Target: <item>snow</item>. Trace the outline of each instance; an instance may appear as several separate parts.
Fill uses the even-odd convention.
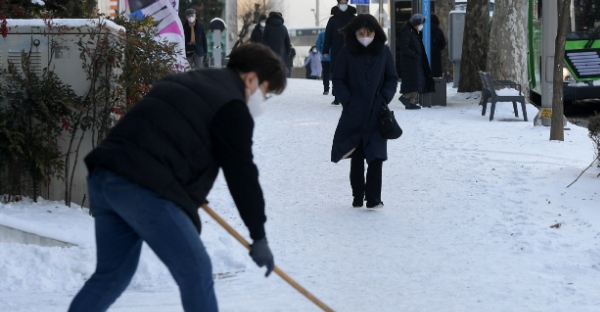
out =
[[[45,2],[42,0],[32,0],[33,5],[34,4],[37,4],[43,6],[45,5]]]
[[[267,204],[266,231],[278,266],[322,301],[338,311],[597,311],[600,304],[600,262],[599,169],[594,166],[571,187],[566,188],[593,159],[593,148],[586,129],[572,125],[563,142],[549,141],[549,129],[515,117],[510,103],[498,103],[494,121],[481,114],[480,93],[458,93],[448,84],[448,106],[414,111],[404,110],[396,99],[390,105],[404,131],[402,138],[389,142],[389,160],[384,163],[383,194],[384,208],[376,211],[351,208],[351,192],[348,180],[349,162],[330,163],[331,141],[342,107],[329,105],[333,97],[322,95],[322,82],[291,79],[285,93],[268,101],[268,112],[257,120],[254,151]],[[0,311],[65,311],[71,299],[94,269],[93,219],[78,207],[68,208],[58,202],[0,204],[0,223],[79,244],[76,248],[49,248],[0,243]],[[264,270],[256,267],[241,246],[202,211],[203,238],[217,272],[229,277],[215,279],[215,287],[221,311],[317,311],[316,307],[277,276],[264,279]],[[168,272],[148,247],[144,247],[140,266],[129,289],[117,301],[109,311],[182,311],[178,291]],[[244,236],[248,235],[221,175],[209,197],[211,207]],[[538,109],[527,104],[530,119]],[[560,228],[549,227],[560,222]]]
[[[125,28],[107,19],[53,19],[50,21],[54,27],[61,27],[74,28],[86,26],[91,27],[96,27],[97,23],[102,23],[105,28],[115,33],[125,32]],[[29,27],[38,27],[45,28],[49,25],[42,19],[7,19],[7,24],[8,28],[12,31],[18,31],[20,26],[22,28]]]
[[[501,88],[503,89],[496,90],[496,94],[500,96],[507,96],[524,95],[518,91],[518,90],[510,88]]]
[[[586,82],[582,82],[570,81],[568,84],[569,87],[587,87],[590,85]]]

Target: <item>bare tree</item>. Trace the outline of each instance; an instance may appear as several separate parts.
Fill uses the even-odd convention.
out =
[[[569,18],[570,6],[571,0],[566,0],[562,1],[557,1],[558,23],[557,35],[555,41],[555,56],[554,61],[553,84],[552,111],[550,135],[550,140],[564,141],[564,127],[563,118],[564,114],[563,105],[563,69],[564,55],[566,36]]]
[[[489,0],[469,0],[466,12],[462,50],[461,61],[459,85],[458,86],[458,92],[472,92],[481,90],[481,83],[477,74],[478,70],[485,70],[487,57],[488,39],[489,9]]]
[[[491,27],[489,48],[487,56],[487,69],[494,79],[515,81],[520,84],[526,97],[529,97],[529,86],[527,66],[528,34],[528,0],[496,0],[495,5],[493,22]]]
[[[449,27],[449,22],[448,20],[449,12],[455,9],[455,0],[442,0],[440,1],[436,1],[436,14],[440,20],[440,24],[439,26],[448,41]],[[453,81],[453,65],[449,58],[448,49],[449,45],[448,43],[442,51],[442,62],[443,76],[447,82]]]

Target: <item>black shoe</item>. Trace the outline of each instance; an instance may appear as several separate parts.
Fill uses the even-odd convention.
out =
[[[323,92],[323,95],[328,95],[329,93],[329,91],[327,90]]]
[[[338,98],[334,99],[334,101],[330,104],[334,105],[338,105],[341,103],[336,99]]]
[[[354,208],[358,208],[363,207],[363,200],[360,198],[354,198],[352,205]]]
[[[408,104],[410,105],[406,105],[405,109],[410,110],[416,110],[421,109],[421,106],[417,104]]]
[[[384,206],[383,202],[379,201],[380,202],[367,202],[366,208],[374,209],[383,208]]]
[[[400,95],[399,100],[405,107],[409,107],[407,106],[412,105],[409,100],[409,99],[402,96],[401,97]]]

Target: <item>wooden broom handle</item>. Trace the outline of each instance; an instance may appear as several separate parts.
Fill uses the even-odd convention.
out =
[[[289,276],[284,272],[276,266],[275,266],[273,271],[277,274],[294,288],[318,306],[324,311],[329,312],[335,311],[329,307],[317,298],[296,282]],[[206,204],[201,207],[218,223],[228,232],[233,236],[243,245],[250,251],[252,246],[234,229],[228,224],[216,213]]]

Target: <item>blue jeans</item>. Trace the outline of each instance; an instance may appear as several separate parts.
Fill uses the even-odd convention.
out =
[[[213,285],[212,270],[210,259],[191,220],[182,209],[172,202],[162,198],[156,193],[142,187],[123,177],[101,167],[96,167],[88,180],[88,185],[91,210],[95,219],[97,258],[97,266],[95,272],[72,301],[69,311],[106,311],[127,287],[136,271],[143,241],[147,243],[170,271],[179,287],[183,307],[185,311],[218,311]]]

